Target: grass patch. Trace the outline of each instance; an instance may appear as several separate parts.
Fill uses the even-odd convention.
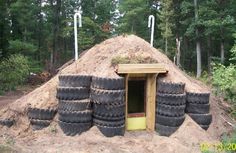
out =
[[[11,147],[7,145],[4,145],[0,144],[0,152],[3,153],[12,153],[16,151]]]
[[[233,133],[228,134],[224,134],[221,139],[220,143],[216,144],[211,144],[210,141],[208,146],[207,142],[205,146],[204,143],[201,147],[201,152],[204,153],[217,153],[221,152],[230,153],[235,153],[236,151],[236,128]]]
[[[136,56],[128,57],[130,56],[118,56],[114,57],[111,61],[111,65],[114,66],[118,65],[119,64],[149,64],[158,63],[157,60],[154,59],[150,57]]]
[[[56,125],[51,125],[49,129],[51,133],[55,134],[59,131],[58,130],[57,128]]]

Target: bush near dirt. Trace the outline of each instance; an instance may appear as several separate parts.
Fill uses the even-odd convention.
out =
[[[8,59],[4,59],[4,60],[0,62],[0,84],[1,84],[0,88],[0,92],[2,92],[10,90],[14,90],[16,87],[17,86],[23,84],[29,74],[29,67],[27,58],[19,54],[14,54],[16,55],[11,55]]]
[[[231,114],[236,117],[236,79],[235,81],[236,75],[236,42],[235,40],[235,44],[233,47],[230,52],[231,52],[230,64],[229,66],[225,66],[221,64],[217,64],[213,63],[213,71],[212,84],[215,88],[216,90],[216,94],[221,96],[225,99],[231,102],[232,105]]]
[[[213,69],[213,78],[212,82],[215,87],[216,87],[217,91],[217,93],[222,93],[224,94],[226,99],[229,100],[234,101],[235,103],[236,99],[236,79],[235,81],[236,75],[236,66],[232,64],[227,67],[223,65],[219,64],[215,64],[214,68]]]

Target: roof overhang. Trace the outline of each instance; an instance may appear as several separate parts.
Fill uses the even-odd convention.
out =
[[[164,65],[165,64],[158,63],[156,64],[118,64],[118,67],[116,71],[119,74],[151,74],[162,73],[166,73],[168,72]]]

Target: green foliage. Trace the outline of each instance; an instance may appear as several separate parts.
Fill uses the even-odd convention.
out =
[[[28,57],[27,60],[28,58],[29,72],[35,73],[39,73],[43,71],[43,66],[41,62],[33,59],[34,58]]]
[[[236,42],[235,44],[231,50],[232,55],[231,62],[229,66],[225,66],[220,64],[214,64],[213,67],[213,73],[212,84],[216,87],[217,91],[216,93],[218,94],[222,94],[222,92],[224,97],[225,95],[225,99],[232,101],[232,108],[231,115],[236,116],[236,77],[236,65],[234,62],[234,61],[236,57],[235,51],[236,47]]]
[[[93,45],[102,41],[108,38],[108,34],[104,33],[101,29],[99,25],[95,23],[95,22],[88,17],[84,17],[83,20],[83,27],[79,30],[78,39],[79,47],[82,51],[83,50],[90,48]]]
[[[9,45],[8,49],[10,54],[18,54],[29,55],[33,55],[36,51],[37,50],[36,46],[33,45],[33,44],[25,42],[23,42],[19,40],[11,40],[10,42],[9,40]]]
[[[212,83],[217,89],[218,90],[217,93],[223,93],[226,97],[224,98],[229,99],[233,101],[236,101],[236,96],[235,92],[236,82],[235,77],[236,79],[236,66],[231,64],[232,65],[227,66],[227,67],[223,65],[219,64],[214,64],[213,72],[213,76]]]
[[[235,42],[235,43],[231,50],[230,49],[231,55],[230,61],[232,62],[235,62],[236,65],[236,41]],[[236,34],[233,35],[236,40],[236,38]]]
[[[150,9],[146,1],[142,0],[128,0],[124,1],[121,1],[119,8],[120,12],[123,14],[119,21],[119,24],[117,29],[118,31],[118,33],[130,33],[135,34],[145,39],[149,38],[148,27],[147,29],[148,19],[148,15],[150,15]]]
[[[172,19],[173,21],[174,12],[172,8],[172,0],[161,0],[161,10],[159,15],[157,16],[159,17],[161,21],[159,25],[161,32],[162,37],[168,39],[166,38],[171,38],[169,37],[173,36],[172,29],[174,25]]]
[[[227,153],[235,153],[236,149],[235,146],[236,148],[236,128],[233,133],[228,135],[224,134],[226,135],[223,135],[222,141],[221,141],[223,146],[226,146],[224,147],[226,152]]]
[[[3,91],[12,90],[16,88],[16,86],[23,84],[25,80],[29,74],[29,67],[27,58],[21,55],[17,54],[16,55],[12,55],[7,59],[3,60],[0,64],[0,82],[1,86],[0,87],[0,91]]]

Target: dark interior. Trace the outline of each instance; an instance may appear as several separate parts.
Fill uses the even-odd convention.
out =
[[[129,80],[128,83],[128,114],[135,113],[145,113],[145,80]]]

